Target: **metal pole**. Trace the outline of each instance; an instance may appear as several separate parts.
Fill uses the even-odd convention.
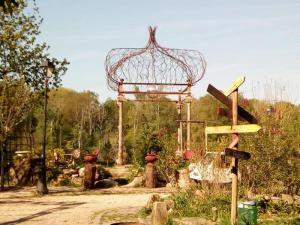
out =
[[[238,159],[236,158],[232,158],[232,192],[231,211],[231,225],[236,225],[237,223],[237,209],[238,189]],[[238,89],[237,89],[231,94],[232,102],[232,125],[237,125],[238,123]],[[232,135],[232,139],[233,141],[237,139],[239,134],[235,133],[233,134]],[[238,148],[238,144],[234,146],[236,150]]]
[[[46,138],[47,132],[46,134],[47,126],[47,99],[48,79],[47,74],[45,74],[44,93],[44,117],[43,138],[42,149],[41,160],[40,165],[41,165],[39,177],[37,185],[37,191],[42,194],[47,194],[48,192],[46,180]]]

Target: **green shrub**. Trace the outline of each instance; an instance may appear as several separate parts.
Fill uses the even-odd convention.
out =
[[[224,222],[228,220],[228,215],[230,215],[230,201],[229,196],[212,194],[208,195],[202,199],[196,198],[193,191],[189,191],[183,192],[183,191],[177,193],[173,195],[173,200],[175,204],[174,211],[174,215],[180,217],[200,217],[208,219],[212,219],[212,208],[215,207],[218,209],[218,213],[219,219],[223,220]]]

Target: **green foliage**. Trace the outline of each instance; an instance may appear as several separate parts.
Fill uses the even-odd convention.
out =
[[[180,217],[200,217],[210,219],[212,219],[212,208],[217,206],[218,211],[218,215],[221,220],[227,221],[228,217],[230,214],[230,201],[229,196],[218,194],[220,195],[208,195],[204,198],[200,199],[195,197],[194,193],[192,191],[182,192],[177,193],[173,195],[173,199],[175,204],[174,215]]]
[[[39,16],[38,8],[35,5],[33,9],[27,9],[27,1],[23,0],[19,0],[19,8],[15,8],[13,17],[0,11],[0,76],[2,77],[6,75],[22,78],[26,81],[25,82],[35,89],[40,90],[44,88],[44,73],[41,69],[42,62],[51,56],[47,52],[49,46],[45,43],[37,43],[36,40],[40,32],[39,28],[43,20]],[[56,68],[53,76],[49,84],[51,86],[58,87],[61,82],[61,75],[66,72],[66,65],[69,63],[65,60],[61,61],[55,58],[51,58]],[[30,11],[33,14],[25,13],[26,10]]]
[[[106,163],[106,167],[107,166],[112,163],[114,158],[111,156],[113,156],[112,153],[112,145],[109,139],[107,140],[106,140],[101,148],[101,151],[100,156],[102,160]]]
[[[23,79],[15,79],[5,76],[0,81],[0,125],[1,123],[0,130],[0,141],[5,141],[9,135],[11,135],[14,131],[14,129],[28,117],[32,109],[33,105],[33,98],[31,95],[30,88],[25,83]]]
[[[165,225],[180,225],[175,221],[174,220],[172,217],[168,217],[167,221]]]
[[[139,210],[138,215],[141,216],[143,218],[145,218],[151,214],[151,209],[146,207],[143,207]]]
[[[273,194],[287,193],[294,194],[299,194],[300,186],[300,158],[298,157],[300,144],[299,131],[300,122],[299,118],[300,108],[285,102],[278,102],[274,107],[277,111],[270,115],[266,111],[268,105],[261,102],[255,101],[253,104],[258,118],[263,129],[257,135],[241,135],[240,148],[249,151],[252,155],[251,160],[241,163],[240,172],[241,170],[243,178],[242,181],[244,186],[255,192],[261,192]]]
[[[259,224],[262,225],[299,225],[300,223],[300,217],[293,218],[289,218],[289,217],[287,218],[278,218],[266,220],[261,220]]]
[[[51,167],[47,169],[46,178],[47,182],[50,182],[52,180],[56,180],[59,175],[62,174],[62,170],[57,167],[53,166],[55,167]]]

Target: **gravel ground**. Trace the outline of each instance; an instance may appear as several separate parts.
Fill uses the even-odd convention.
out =
[[[41,225],[70,224],[110,224],[111,222],[132,221],[137,221],[136,213],[141,207],[145,206],[151,194],[155,193],[159,193],[163,195],[172,192],[172,190],[164,188],[151,189],[141,188],[131,188],[119,187],[107,189],[87,191],[82,191],[78,188],[58,187],[50,187],[50,194],[40,197],[35,192],[35,188],[25,188],[7,191],[0,193],[0,224],[37,224]]]

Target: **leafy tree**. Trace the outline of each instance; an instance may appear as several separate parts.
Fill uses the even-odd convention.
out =
[[[51,58],[47,51],[49,47],[45,42],[40,44],[35,41],[40,32],[39,28],[42,22],[42,20],[39,15],[38,8],[35,6],[32,10],[32,14],[25,13],[25,9],[27,8],[27,4],[25,0],[19,0],[19,7],[15,9],[13,17],[0,10],[0,77],[4,77],[6,75],[23,78],[27,84],[38,90],[43,89],[44,85],[44,73],[41,69],[42,62],[47,58]],[[61,77],[66,71],[66,65],[69,63],[65,60],[61,61],[55,58],[50,59],[54,64],[56,69],[52,78],[49,84],[55,87],[59,86],[61,82]]]
[[[30,89],[25,83],[23,79],[12,79],[8,77],[4,77],[4,79],[0,80],[0,143],[6,143],[7,139],[14,131],[17,125],[24,121],[31,111],[33,104]],[[3,189],[3,177],[4,161],[4,157],[3,146],[0,146],[1,150],[1,189]]]
[[[19,5],[19,3],[15,0],[0,0],[0,8],[2,8],[3,12],[6,13],[10,13],[11,16],[14,8],[14,7],[18,7]]]

